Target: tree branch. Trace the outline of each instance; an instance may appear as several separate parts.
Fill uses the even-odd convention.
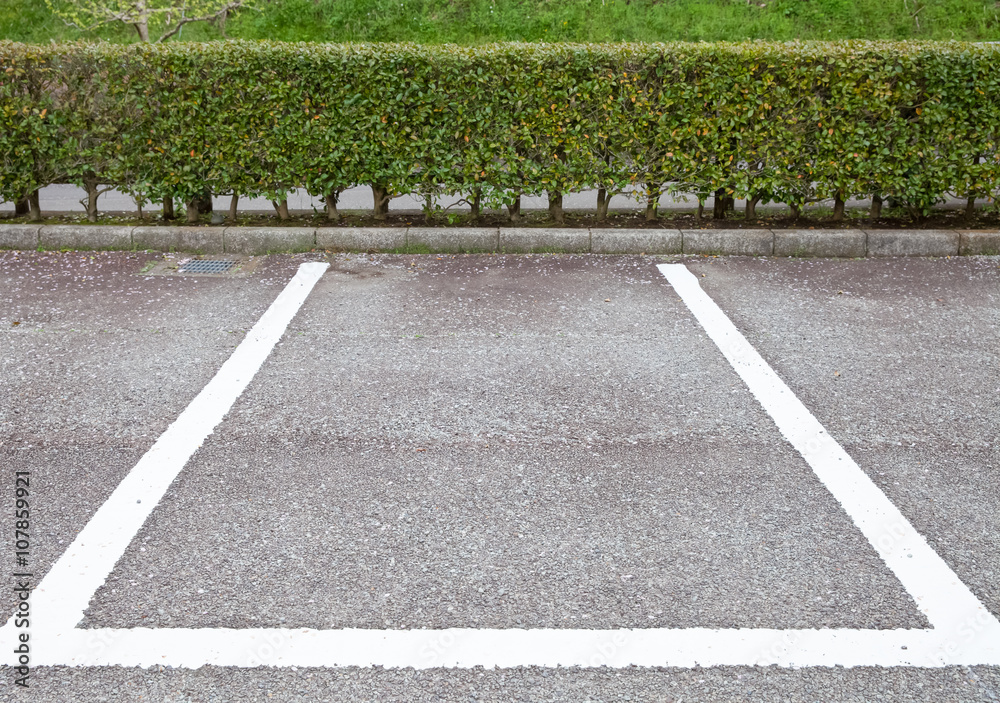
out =
[[[240,8],[244,4],[244,0],[238,0],[229,3],[214,14],[191,18],[181,18],[174,27],[160,36],[155,43],[161,43],[172,36],[176,35],[181,29],[186,24],[195,22],[215,20],[231,10]]]

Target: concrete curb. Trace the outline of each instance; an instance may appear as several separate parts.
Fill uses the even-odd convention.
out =
[[[774,249],[774,233],[767,229],[709,229],[704,230],[682,230],[682,254],[716,254],[758,256],[767,256],[772,254]]]
[[[500,250],[500,228],[449,228],[407,227],[406,248],[416,251],[423,249],[435,252],[491,252]]]
[[[253,254],[264,254],[272,252],[297,252],[308,251],[316,247],[316,228],[282,227],[225,227],[223,231],[224,251],[228,253]]]
[[[179,251],[199,253],[224,253],[224,227],[191,227],[169,226],[156,226],[154,227],[135,227],[132,232],[132,244],[134,248],[143,249],[151,249],[161,251]]]
[[[774,230],[774,255],[784,257],[829,257],[858,258],[867,256],[867,234],[860,230]]]
[[[606,254],[787,256],[800,257],[842,257],[1000,255],[1000,231],[940,230],[823,230],[707,229],[702,230],[593,228],[589,229],[511,227],[489,228],[371,227],[211,227],[0,224],[0,249],[153,250],[211,254],[220,253],[259,254],[308,251],[315,248],[340,251],[390,251],[420,253],[496,252],[515,253],[540,253],[553,252]]]
[[[132,231],[135,227],[127,226],[115,226],[93,225],[85,226],[63,225],[42,226],[39,232],[39,246],[49,249],[127,250],[133,248],[132,241]]]
[[[507,227],[499,229],[499,251],[506,253],[541,253],[545,252],[578,253],[589,252],[591,247],[590,229],[552,228],[529,228]]]
[[[42,225],[16,224],[0,224],[0,249],[16,249],[21,250],[32,249],[37,249],[39,245],[39,233]]]
[[[1000,232],[966,231],[960,231],[959,255],[1000,255]]]
[[[316,243],[318,248],[352,251],[385,250],[405,249],[407,245],[407,228],[348,228],[338,227],[316,229]]]
[[[866,232],[868,239],[867,255],[871,257],[888,256],[950,256],[959,254],[960,235],[958,231],[938,230],[871,230]]]
[[[591,252],[601,254],[681,254],[683,250],[683,236],[681,230],[663,229],[637,230],[623,230],[596,228],[590,230],[591,242]]]

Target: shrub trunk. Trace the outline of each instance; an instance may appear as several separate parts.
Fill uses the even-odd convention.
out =
[[[279,220],[284,221],[289,219],[289,213],[288,209],[287,198],[284,198],[279,201],[272,201],[272,204],[279,218]]]
[[[607,217],[610,198],[607,194],[607,190],[602,188],[598,190],[597,197],[597,220],[601,222],[606,221]]]
[[[843,222],[845,211],[845,201],[842,195],[836,195],[835,200],[833,214],[833,222]]]
[[[41,220],[41,214],[39,200],[39,192],[37,189],[30,193],[27,199],[28,205],[28,221],[37,222]]]
[[[340,214],[338,210],[339,195],[340,191],[332,191],[325,196],[326,215],[326,219],[332,222],[336,222],[340,220]]]
[[[882,197],[879,195],[873,195],[872,198],[870,213],[870,217],[872,220],[876,220],[880,218],[882,209],[883,201]]]
[[[377,221],[382,221],[386,220],[388,213],[388,207],[390,199],[387,187],[382,185],[372,185],[371,188],[373,195],[373,218]]]
[[[660,184],[651,183],[647,185],[647,200],[645,214],[646,221],[656,221],[658,213],[658,206],[660,194]]]
[[[39,205],[39,191],[35,190],[26,197],[15,202],[15,217],[27,216],[29,221],[37,221],[41,219],[41,215]]]
[[[86,206],[87,218],[88,222],[96,222],[98,217],[97,201],[98,199],[98,182],[95,174],[90,174],[83,179],[86,192],[87,192],[87,202]]]
[[[507,204],[509,220],[515,223],[521,221],[521,195],[518,191],[511,202]]]
[[[718,220],[726,219],[726,188],[719,188],[715,193],[715,202],[712,203],[712,218]]]
[[[557,224],[563,224],[565,220],[563,208],[562,204],[563,200],[562,192],[557,190],[550,190],[548,193],[548,209],[551,219]]]
[[[425,203],[423,208],[424,212],[424,219],[425,225],[429,226],[433,224],[434,208],[434,203],[433,196],[429,195],[425,195]]]
[[[478,221],[481,216],[481,208],[482,188],[476,188],[473,192],[473,198],[470,205],[471,217],[473,221]]]

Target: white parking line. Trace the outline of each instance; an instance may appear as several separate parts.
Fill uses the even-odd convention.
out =
[[[98,666],[103,665],[150,667],[160,665],[194,668],[206,665],[244,667],[346,667],[451,668],[540,666],[545,667],[625,667],[766,666],[906,666],[935,667],[944,665],[997,663],[995,659],[985,662],[981,651],[963,650],[966,640],[943,640],[935,630],[880,630],[833,629],[813,630],[666,628],[606,630],[557,629],[323,630],[302,629],[140,628],[74,630],[61,639],[59,650],[35,648],[34,665]]]
[[[884,494],[832,437],[738,330],[719,307],[702,289],[697,279],[685,266],[664,264],[658,267],[673,286],[689,309],[776,424],[780,432],[805,459],[820,480],[833,495],[897,577],[936,630],[986,609]]]
[[[199,447],[221,421],[258,371],[317,282],[329,266],[325,263],[305,263],[301,267],[213,378],[143,456],[86,525],[31,594],[32,636],[39,651],[55,644],[50,641],[64,635],[80,622],[92,596],[103,583],[173,481]],[[9,621],[4,629],[9,637],[13,622]]]
[[[1000,624],[786,386],[682,265],[660,265],[661,271],[776,424],[784,437],[798,450],[911,595],[932,625],[932,629],[896,630],[827,629],[811,630],[670,628],[610,630],[515,629],[377,630],[244,629],[74,629],[88,604],[179,471],[235,401],[265,359],[326,266],[306,264],[279,297],[230,360],[139,463],[96,514],[36,590],[35,665],[206,666],[383,666],[387,667],[650,666],[778,665],[783,666],[891,666],[1000,665]],[[12,622],[0,631],[0,641],[11,641]],[[3,663],[12,663],[11,647],[0,649]]]

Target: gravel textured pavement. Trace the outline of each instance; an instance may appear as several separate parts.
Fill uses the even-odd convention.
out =
[[[554,628],[676,627],[907,628],[927,626],[910,597],[774,425],[647,257],[553,256],[270,256],[248,277],[141,276],[160,254],[0,251],[0,463],[32,471],[32,566],[39,579],[143,453],[213,375],[304,260],[329,260],[331,265],[258,375],[175,482],[91,603],[81,627]],[[1000,262],[994,256],[956,259],[842,261],[727,258],[684,258],[706,290],[798,396],[994,614],[1000,614],[999,382]],[[0,675],[0,699],[49,701],[406,700],[590,700],[991,701],[1000,698],[1000,668],[988,667],[929,669],[725,667],[689,669],[202,669],[54,668],[33,669],[31,690],[15,689],[10,671]],[[11,613],[15,595],[3,588],[0,607]]]

